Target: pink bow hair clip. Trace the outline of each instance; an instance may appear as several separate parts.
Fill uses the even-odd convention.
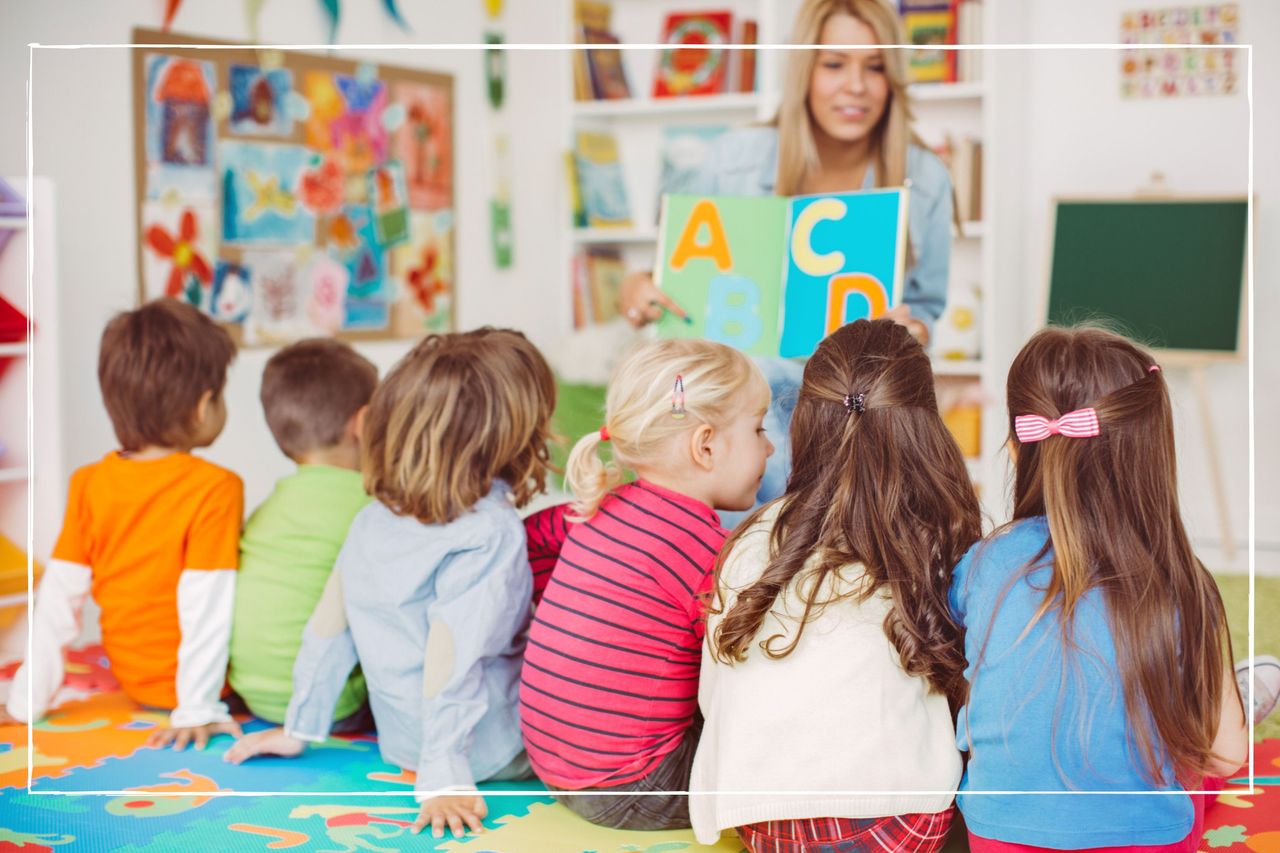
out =
[[[1099,435],[1100,429],[1096,410],[1092,408],[1084,408],[1067,413],[1056,419],[1052,419],[1032,414],[1015,416],[1015,433],[1020,443],[1031,443],[1043,440],[1052,435],[1061,435],[1074,438],[1085,438]]]

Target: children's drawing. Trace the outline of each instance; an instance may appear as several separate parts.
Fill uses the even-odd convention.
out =
[[[322,151],[330,151],[333,147],[333,139],[330,129],[330,123],[342,115],[344,108],[343,99],[335,84],[331,74],[315,71],[309,71],[304,75],[303,92],[309,107],[308,117],[305,123],[305,139],[307,147]]]
[[[245,253],[245,264],[250,271],[250,288],[252,295],[250,314],[245,330],[246,339],[254,343],[266,343],[291,340],[307,333],[305,311],[307,300],[300,285],[295,253],[291,251],[251,251]]]
[[[310,160],[310,152],[299,146],[230,142],[224,141],[219,144],[219,159],[222,172],[223,207],[222,239],[227,242],[276,244],[313,243],[315,234],[315,216],[298,201],[297,193],[303,172]]]
[[[146,192],[148,198],[159,198],[167,194],[174,194],[187,199],[212,199],[217,191],[213,160],[214,125],[211,116],[211,104],[215,83],[213,63],[160,55],[149,55],[145,58],[146,92],[144,135],[147,171]]]
[[[325,252],[318,253],[306,271],[310,297],[307,309],[307,318],[316,329],[328,333],[334,333],[341,329],[344,318],[344,303],[348,281],[350,276],[347,268]]]
[[[229,84],[232,108],[230,118],[231,133],[289,136],[294,128],[289,105],[289,96],[293,87],[293,76],[290,70],[283,68],[264,69],[257,66],[233,64],[229,70]]]
[[[209,304],[209,292],[214,278],[210,260],[213,256],[213,209],[208,206],[191,206],[149,202],[144,207],[143,229],[144,239],[143,273],[148,297],[166,296],[179,297],[207,311]]]
[[[451,207],[453,203],[452,180],[452,138],[450,97],[447,89],[428,85],[399,83],[392,86],[395,102],[406,106],[406,120],[397,131],[395,137],[395,151],[405,170],[410,206],[417,210],[435,210]]]
[[[375,231],[379,244],[384,247],[396,246],[408,240],[409,232],[407,197],[403,168],[400,163],[392,161],[369,172],[369,194],[374,215]]]
[[[410,213],[410,241],[392,252],[392,271],[403,284],[404,298],[400,303],[394,331],[399,335],[419,335],[423,333],[448,330],[450,324],[454,274],[452,251],[452,214],[446,210],[438,214]]]
[[[252,305],[252,296],[250,288],[251,273],[246,266],[221,259],[215,265],[210,305],[210,313],[215,319],[230,323],[241,323],[247,318]]]
[[[318,155],[312,157],[312,167],[303,172],[300,188],[300,199],[306,208],[318,214],[327,214],[336,212],[341,206],[344,199],[345,179],[341,166],[335,157]]]
[[[392,286],[386,275],[384,253],[377,239],[373,213],[368,206],[350,205],[344,208],[340,217],[351,228],[349,236],[355,245],[348,243],[345,251],[336,243],[329,244],[346,266],[349,276],[346,292],[343,328],[347,330],[387,329],[389,323]]]

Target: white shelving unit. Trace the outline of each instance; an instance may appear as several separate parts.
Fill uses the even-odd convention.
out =
[[[663,126],[700,124],[736,126],[770,119],[776,110],[785,55],[782,51],[758,50],[756,92],[658,100],[649,96],[657,54],[648,48],[625,51],[623,61],[634,98],[626,101],[575,101],[572,95],[572,64],[567,54],[564,61],[565,145],[571,150],[577,129],[611,129],[617,138],[633,222],[632,228],[572,228],[567,192],[561,199],[561,221],[565,223],[562,311],[566,332],[571,328],[570,257],[587,246],[617,249],[628,269],[649,269],[654,262],[659,161]],[[953,294],[976,285],[981,293],[977,314],[981,340],[979,358],[951,359],[934,355],[933,368],[941,383],[979,383],[984,392],[979,457],[967,461],[988,515],[999,520],[1004,515],[1003,416],[999,398],[1005,376],[989,357],[994,350],[996,220],[991,163],[1000,162],[995,119],[1000,100],[989,55],[984,60],[986,77],[981,81],[950,84],[917,84],[910,87],[917,130],[926,143],[938,144],[949,134],[956,140],[968,135],[982,140],[984,165],[982,172],[983,221],[966,221],[953,237],[950,287]],[[709,4],[695,0],[612,0],[612,30],[623,42],[652,43],[660,40],[663,21],[668,12],[718,8],[731,9],[736,23],[745,16],[757,20],[759,44],[786,43],[799,0],[730,0]],[[1002,0],[983,0],[984,42],[995,42],[993,24]],[[562,0],[566,41],[574,41],[572,0]]]

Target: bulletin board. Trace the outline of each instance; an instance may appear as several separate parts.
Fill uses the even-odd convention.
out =
[[[1097,319],[1118,325],[1122,331],[1169,356],[1212,360],[1237,358],[1242,346],[1248,202],[1244,197],[1187,198],[1084,198],[1055,200],[1047,321],[1057,325]]]
[[[244,346],[270,346],[320,334],[352,339],[410,338],[454,328],[455,278],[454,80],[447,74],[324,57],[297,51],[268,50],[135,28],[133,54],[137,260],[141,301],[167,295],[189,301],[223,324]],[[147,44],[184,45],[151,48]]]

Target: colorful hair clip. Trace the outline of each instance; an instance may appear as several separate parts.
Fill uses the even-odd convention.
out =
[[[848,394],[844,396],[843,403],[847,413],[854,413],[861,414],[865,412],[866,408],[865,404],[866,392],[860,392],[850,395]]]
[[[1153,373],[1160,372],[1161,370],[1160,366],[1156,364],[1152,364],[1148,369],[1147,373]]]
[[[1101,433],[1096,410],[1092,408],[1086,408],[1069,412],[1056,419],[1052,419],[1032,414],[1015,416],[1015,433],[1020,443],[1034,443],[1055,435],[1076,438],[1096,437]]]
[[[608,430],[607,425],[602,425],[599,430],[599,437],[602,442],[610,441],[610,435]]]
[[[685,400],[685,393],[682,375],[676,375],[672,397],[672,402],[671,415],[678,420],[686,416]]]

